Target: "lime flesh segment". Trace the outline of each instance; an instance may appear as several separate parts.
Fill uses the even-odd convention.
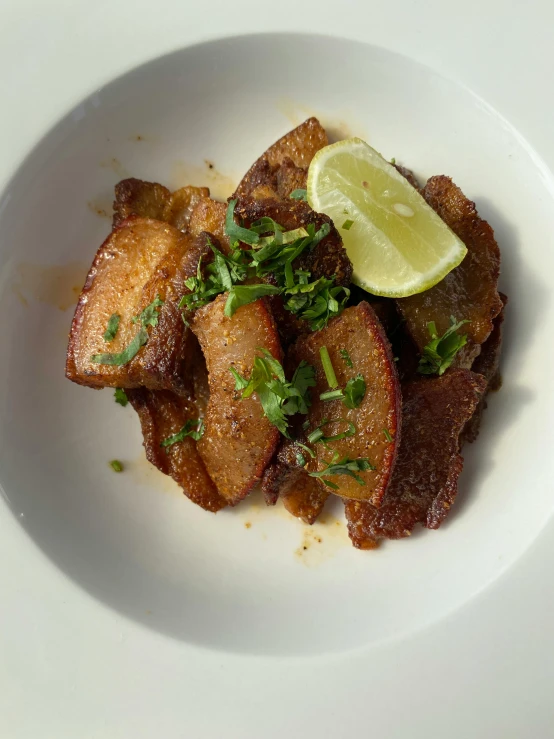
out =
[[[324,213],[330,217],[339,231],[354,268],[353,280],[356,284],[374,294],[392,297],[406,297],[428,289],[439,282],[462,261],[467,252],[465,245],[427,204],[423,198],[391,164],[365,142],[356,137],[335,143],[320,150],[310,164],[307,184],[308,202],[315,211]]]

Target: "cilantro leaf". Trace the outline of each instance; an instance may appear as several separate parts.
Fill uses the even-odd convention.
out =
[[[341,357],[349,368],[353,368],[353,363],[347,350],[345,349],[340,349],[339,353],[340,353]]]
[[[307,321],[314,332],[326,326],[331,318],[341,313],[350,295],[350,289],[340,286],[334,287],[334,276],[330,279],[322,277],[312,282],[308,281],[310,274],[299,269],[292,275],[290,269],[283,292],[285,309]]]
[[[203,419],[189,419],[184,425],[179,432],[167,438],[161,442],[160,446],[166,448],[166,452],[168,452],[168,447],[183,441],[185,438],[189,437],[197,441],[203,436],[204,430]]]
[[[315,385],[315,370],[304,362],[300,363],[291,381],[287,383],[282,365],[266,349],[258,348],[262,355],[255,357],[250,379],[243,378],[233,367],[228,367],[235,380],[235,391],[242,391],[242,398],[249,398],[253,392],[257,392],[265,415],[279,430],[283,435],[289,438],[288,423],[287,417],[296,413],[306,414],[310,405],[309,388]]]
[[[299,188],[292,191],[289,196],[292,199],[299,200],[303,200],[307,202],[307,191],[308,190]]]
[[[428,322],[428,329],[431,340],[424,348],[418,366],[418,372],[427,375],[435,374],[442,375],[451,365],[457,353],[467,342],[467,335],[457,333],[460,328],[465,324],[469,323],[468,319],[457,322],[453,315],[450,318],[450,326],[441,337],[438,336],[435,322]]]
[[[148,340],[148,332],[142,326],[136,335],[122,352],[118,353],[104,353],[96,354],[91,356],[91,362],[101,364],[112,366],[119,366],[124,365],[131,361],[136,355],[142,346],[146,344]]]
[[[359,407],[363,400],[366,392],[366,384],[364,378],[360,373],[348,381],[344,389],[344,395],[343,402],[346,407],[352,409]]]
[[[234,211],[236,206],[237,200],[235,199],[230,201],[227,209],[225,223],[225,232],[229,239],[232,245],[236,245],[240,242],[252,245],[259,243],[260,238],[259,234],[252,230],[244,228],[236,224],[234,218]]]
[[[122,472],[124,468],[123,467],[122,463],[118,460],[113,460],[109,463],[113,470],[118,473]]]
[[[363,471],[377,469],[369,462],[368,458],[351,459],[347,457],[334,463],[328,463],[323,470],[308,473],[311,477],[321,478],[324,483],[332,487],[335,483],[329,484],[330,481],[323,480],[323,475],[346,475],[352,477],[360,485],[365,485],[365,481],[356,473]]]
[[[116,353],[106,353],[96,354],[91,356],[91,362],[101,364],[113,366],[120,366],[126,364],[134,358],[142,346],[148,342],[149,335],[145,327],[149,325],[156,327],[158,323],[158,313],[157,309],[165,303],[158,295],[155,300],[143,310],[139,316],[131,319],[133,323],[140,322],[141,326],[138,332],[128,345],[122,352]]]
[[[144,309],[139,316],[136,316],[131,319],[133,323],[140,322],[143,327],[152,326],[154,327],[158,325],[158,311],[157,309],[163,306],[164,302],[158,295],[153,302]]]
[[[115,388],[114,395],[115,402],[119,404],[124,407],[129,403],[128,398],[124,389],[120,388]]]
[[[107,327],[103,335],[104,341],[107,342],[113,341],[117,334],[119,326],[121,316],[119,314],[115,313],[110,316]]]
[[[387,428],[383,428],[383,433],[385,437],[385,439],[389,442],[393,442],[393,438],[390,432]]]
[[[225,315],[229,317],[233,316],[237,309],[242,306],[251,303],[264,296],[278,294],[281,290],[277,287],[269,284],[261,283],[262,284],[240,285],[233,285],[229,292],[224,311]]]
[[[350,230],[353,225],[354,225],[354,221],[350,219],[347,219],[342,225],[342,229],[346,230]]]

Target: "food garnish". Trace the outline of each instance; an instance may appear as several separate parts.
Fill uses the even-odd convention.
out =
[[[442,375],[451,365],[458,351],[467,344],[467,335],[458,333],[459,329],[470,321],[464,320],[457,322],[453,315],[450,318],[450,326],[441,337],[438,336],[435,322],[428,322],[428,329],[431,340],[424,348],[418,367],[418,373],[428,375],[435,374]]]

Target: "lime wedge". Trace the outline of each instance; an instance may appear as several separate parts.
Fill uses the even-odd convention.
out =
[[[402,175],[377,152],[361,139],[351,138],[325,147],[316,154],[310,165],[307,184],[308,202],[315,211],[324,213],[331,217],[341,236],[354,268],[353,281],[373,294],[392,297],[404,297],[425,291],[440,281],[463,260],[467,250],[463,243],[428,205],[416,189],[412,187]]]

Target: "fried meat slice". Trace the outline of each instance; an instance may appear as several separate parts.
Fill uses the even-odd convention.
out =
[[[500,293],[504,306],[502,310],[495,319],[493,331],[483,345],[480,355],[476,359],[472,367],[472,371],[481,374],[487,382],[486,391],[472,417],[465,426],[462,436],[464,442],[472,443],[478,436],[483,413],[487,406],[486,399],[488,392],[497,390],[500,386],[499,368],[502,345],[502,331],[507,298],[504,294]]]
[[[329,496],[330,491],[319,484],[315,478],[311,477],[300,467],[294,466],[294,462],[290,465],[280,461],[277,454],[277,460],[267,467],[262,480],[262,489],[267,505],[275,505],[280,496],[286,510],[309,525],[313,524],[323,509],[325,502]]]
[[[190,332],[183,322],[179,305],[185,279],[195,275],[199,258],[210,253],[206,237],[193,238],[162,222],[134,216],[128,219],[115,229],[97,252],[76,309],[70,333],[65,375],[75,382],[93,387],[117,387],[130,388],[142,386],[152,389],[168,389],[180,393],[185,392],[184,369]],[[157,309],[158,323],[147,327],[148,340],[126,364],[114,365],[90,361],[93,355],[105,353],[120,353],[134,340],[141,326],[132,320],[158,297],[165,302]],[[108,342],[103,337],[112,314],[121,316],[115,339]]]
[[[316,386],[311,390],[312,404],[308,412],[306,436],[321,426],[325,438],[341,434],[354,426],[355,434],[325,444],[317,443],[312,446],[316,458],[306,457],[305,472],[322,472],[335,460],[367,458],[375,469],[359,472],[364,484],[360,485],[354,478],[346,475],[323,476],[320,485],[327,479],[339,488],[333,491],[341,497],[374,502],[378,506],[386,491],[394,464],[400,433],[400,389],[389,344],[382,328],[369,304],[363,301],[359,305],[347,309],[320,331],[299,338],[290,351],[291,360],[295,366],[302,360],[313,366],[316,372]],[[365,394],[358,407],[348,408],[341,399],[322,401],[319,396],[329,389],[320,354],[321,347],[327,347],[340,389],[350,380],[362,374],[366,387]],[[346,349],[354,367],[349,367],[341,354]]]
[[[191,213],[199,202],[209,197],[209,189],[204,187],[186,186],[172,193],[165,187],[159,183],[143,181],[135,178],[129,178],[119,182],[115,187],[115,192],[113,226],[118,226],[127,218],[132,215],[164,221],[185,233],[188,229]]]
[[[215,513],[227,505],[208,474],[197,449],[197,442],[189,437],[164,448],[162,442],[179,432],[188,421],[196,421],[199,417],[198,408],[190,398],[179,396],[169,391],[160,391],[138,388],[127,391],[127,395],[140,420],[147,459],[163,473],[172,477],[180,486],[189,499],[204,509]]]
[[[305,523],[311,525],[314,523],[323,509],[326,501],[330,494],[329,490],[324,489],[318,484],[317,480],[304,473],[299,476],[295,482],[282,497],[283,503],[286,510],[295,517],[300,519]]]
[[[256,190],[263,198],[270,190],[282,197],[288,197],[292,190],[306,187],[307,169],[315,154],[328,143],[327,135],[324,129],[315,117],[311,117],[277,141],[254,163],[242,180],[232,198],[236,198],[253,195]]]
[[[197,204],[191,214],[189,225],[189,230],[192,235],[197,235],[205,231],[211,233],[218,239],[220,247],[224,253],[228,253],[230,249],[230,245],[229,240],[225,232],[225,221],[227,209],[227,205],[209,198],[202,198]]]
[[[205,433],[198,443],[198,449],[210,476],[220,492],[230,505],[234,505],[247,495],[254,485],[259,481],[277,446],[279,435],[277,428],[265,417],[260,401],[256,393],[243,400],[235,391],[235,380],[228,368],[232,367],[243,376],[249,377],[259,348],[266,348],[279,362],[283,358],[277,332],[272,316],[262,299],[240,307],[232,317],[225,316],[224,311],[227,296],[221,295],[211,303],[197,310],[191,319],[191,326],[199,341],[207,363],[210,393],[205,416]]]
[[[434,321],[440,336],[449,328],[450,317],[454,316],[458,321],[464,319],[470,321],[460,330],[468,335],[468,343],[458,354],[453,365],[469,368],[493,329],[493,321],[503,307],[497,289],[500,265],[500,253],[491,226],[479,217],[475,206],[448,177],[441,175],[430,178],[421,193],[426,201],[467,246],[468,252],[461,264],[453,270],[439,283],[427,291],[397,301],[406,322],[406,326],[421,353],[429,340],[428,323]]]
[[[345,509],[350,537],[355,547],[362,549],[375,548],[381,538],[395,539],[409,536],[417,522],[430,529],[438,528],[446,516],[457,495],[457,481],[463,467],[463,460],[460,454],[460,433],[473,414],[486,387],[486,379],[468,370],[451,370],[441,377],[412,381],[403,386],[402,425],[402,437],[392,479],[380,507],[376,508],[369,503],[360,501],[346,501]]]
[[[307,250],[293,262],[293,270],[305,270],[311,274],[310,280],[314,281],[321,277],[334,278],[334,284],[347,287],[350,283],[352,274],[352,264],[343,245],[340,235],[326,215],[314,212],[306,202],[294,200],[277,200],[273,198],[258,199],[244,198],[237,201],[235,213],[247,228],[261,217],[271,217],[287,231],[313,224],[317,232],[323,224],[329,224],[331,229],[328,235],[319,242],[313,250]],[[270,305],[284,343],[288,344],[301,334],[310,332],[310,328],[308,323],[285,310],[282,297],[278,295],[269,297]]]

